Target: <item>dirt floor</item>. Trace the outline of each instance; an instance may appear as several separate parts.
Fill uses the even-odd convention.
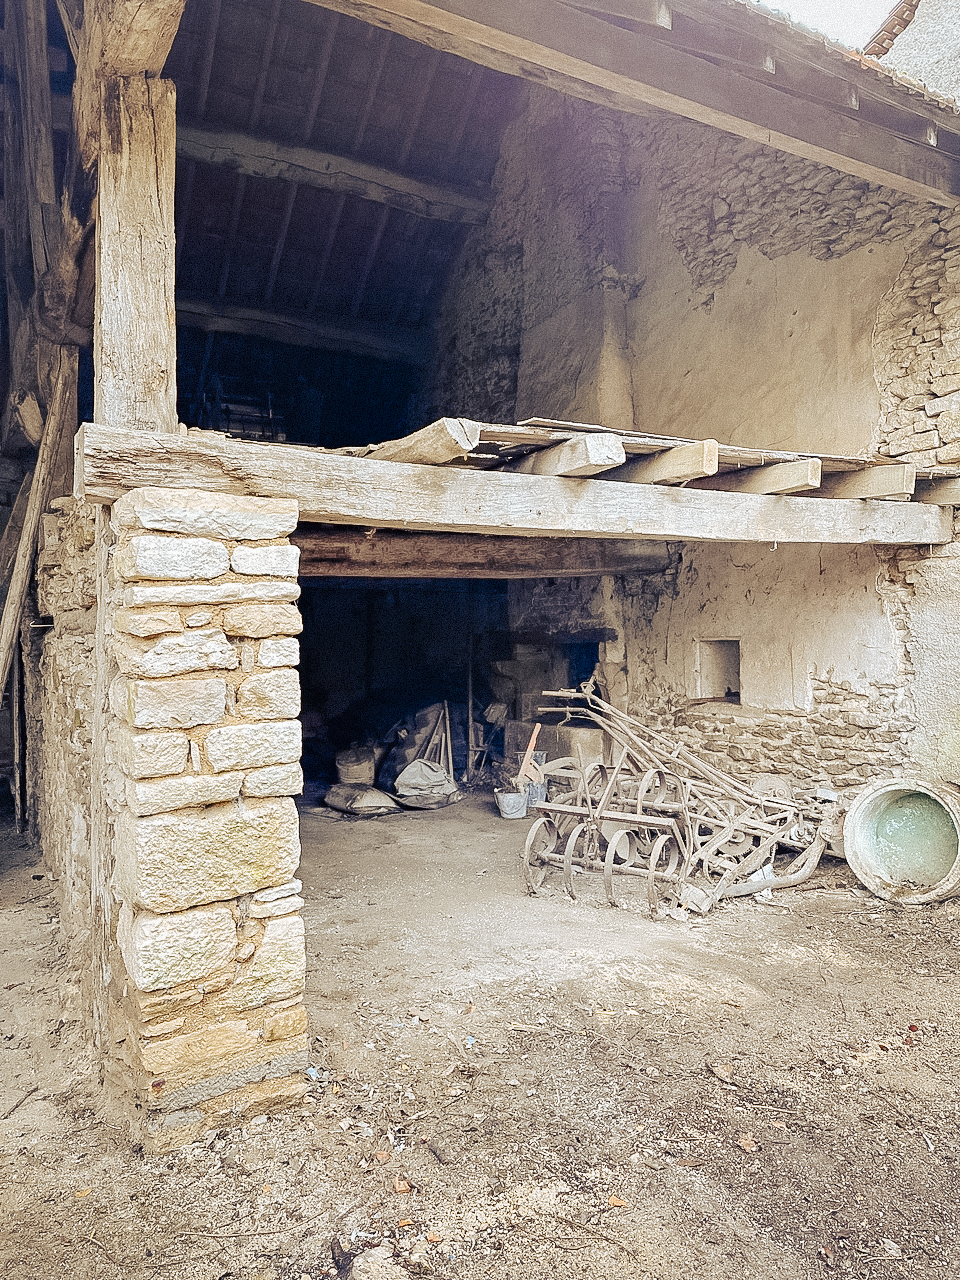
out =
[[[637,891],[619,912],[608,907],[594,878],[582,875],[576,904],[551,880],[543,897],[524,896],[517,861],[528,823],[502,821],[488,796],[478,794],[447,810],[359,822],[304,805],[303,836],[313,1081],[305,1106],[162,1158],[142,1155],[100,1118],[79,1031],[76,982],[64,968],[55,892],[28,840],[8,832],[0,845],[0,1168],[0,1268],[9,1280],[100,1277],[289,1280],[330,1276],[400,1280],[410,1274],[476,1280],[582,1278],[773,1280],[839,1275],[866,1278],[960,1275],[956,950],[960,936],[959,906],[889,907],[859,889],[843,862],[827,860],[809,887],[781,892],[772,907],[739,900],[700,922],[650,922]]]

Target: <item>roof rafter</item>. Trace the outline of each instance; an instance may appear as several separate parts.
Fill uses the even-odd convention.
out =
[[[213,130],[183,125],[178,128],[177,151],[182,158],[225,167],[249,177],[274,178],[316,188],[355,196],[392,207],[420,217],[465,224],[480,223],[486,218],[492,198],[488,192],[469,191],[450,184],[422,181],[388,169],[351,158],[302,147],[295,147],[237,132]]]
[[[851,55],[849,70],[840,61],[828,64],[827,50],[821,50],[823,65],[813,65],[814,77],[833,87],[848,74],[859,84],[869,74],[871,87],[896,106],[903,127],[892,128],[816,98],[781,92],[774,74],[765,83],[681,50],[651,35],[659,30],[654,24],[638,32],[582,11],[564,0],[308,0],[315,3],[507,73],[536,80],[568,94],[630,112],[644,113],[653,107],[697,121],[923,199],[950,206],[960,203],[960,157],[937,145],[936,130],[912,125],[937,120],[953,139],[960,124],[957,114],[891,84],[883,88],[876,72]],[[742,5],[744,12],[734,15],[745,28],[751,20],[756,34],[767,31],[791,52],[795,45],[814,61],[816,43],[787,27],[779,34]],[[683,12],[700,14],[702,6],[683,0]],[[739,7],[730,5],[712,18],[720,22]]]

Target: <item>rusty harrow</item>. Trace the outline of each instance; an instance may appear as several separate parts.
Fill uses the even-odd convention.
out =
[[[574,869],[602,873],[608,902],[615,907],[614,874],[644,878],[650,912],[655,919],[676,906],[705,914],[723,898],[800,884],[814,872],[831,833],[822,808],[757,794],[740,781],[699,760],[686,746],[668,740],[585,689],[545,692],[562,705],[541,710],[565,710],[567,716],[601,726],[614,745],[612,766],[567,759],[544,767],[545,774],[568,789],[536,807],[540,814],[527,835],[523,863],[527,891],[536,895],[549,868],[560,869],[567,894],[575,899]],[[780,845],[798,851],[787,867],[776,875],[772,863]]]

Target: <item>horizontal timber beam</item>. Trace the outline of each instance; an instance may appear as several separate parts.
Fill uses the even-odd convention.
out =
[[[177,321],[180,325],[195,327],[208,332],[224,332],[262,337],[290,345],[349,352],[361,355],[419,365],[426,364],[430,357],[432,337],[429,331],[373,325],[349,320],[303,318],[178,296],[176,300]]]
[[[382,167],[346,157],[301,147],[287,146],[266,139],[235,132],[217,131],[180,125],[177,136],[177,154],[182,158],[225,167],[247,176],[276,179],[324,190],[355,196],[425,218],[464,224],[477,224],[485,220],[492,201],[489,193],[481,195],[452,185],[418,180]]]
[[[780,92],[774,78],[761,82],[616,25],[561,0],[309,0],[314,3],[502,71],[536,80],[562,92],[626,111],[645,113],[655,107],[939,204],[954,206],[960,201],[960,160],[924,141],[904,138],[879,125],[847,115],[826,105]]]
[[[76,74],[74,92],[74,118],[80,152],[85,165],[93,164],[99,146],[101,85],[107,78],[139,75],[159,76],[164,66],[182,17],[187,0],[84,0],[79,31],[70,23],[71,43],[76,46]]]
[[[952,511],[926,504],[851,501],[733,494],[548,476],[531,476],[360,459],[303,447],[248,443],[203,430],[181,435],[123,430],[87,424],[78,432],[75,473],[78,498],[107,504],[134,487],[153,486],[297,499],[303,522],[439,532],[539,537],[574,537],[684,541],[869,544],[942,544],[952,539]]]
[[[428,533],[302,524],[292,540],[301,548],[300,576],[310,577],[526,579],[532,578],[655,573],[664,569],[669,561],[665,545],[655,542],[585,538],[530,538],[476,534]]]

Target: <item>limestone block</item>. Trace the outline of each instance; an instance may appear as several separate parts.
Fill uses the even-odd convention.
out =
[[[299,518],[299,504],[293,499],[270,499],[213,493],[191,489],[166,489],[152,486],[135,489],[122,496],[113,506],[111,523],[115,530],[144,529],[240,540],[269,540],[286,536],[295,529]]]
[[[224,717],[226,703],[226,682],[220,677],[139,680],[120,675],[112,682],[109,693],[110,706],[115,715],[132,727],[152,729],[162,728],[179,729],[218,722]]]
[[[192,610],[184,619],[186,626],[191,628],[207,626],[213,619],[215,615],[212,610],[206,609]]]
[[[180,911],[201,904],[226,900],[291,879],[300,857],[298,814],[292,798],[244,800],[209,806],[195,815],[182,812],[138,817],[124,810],[117,818],[115,844],[117,889],[124,900],[156,912]]]
[[[302,751],[302,730],[298,720],[264,724],[217,727],[208,733],[204,743],[208,760],[215,771],[242,768],[256,769],[263,766],[279,765],[298,762]]]
[[[300,710],[300,683],[298,673],[288,667],[256,674],[243,681],[239,687],[237,695],[237,713],[248,719],[289,719],[298,715]]]
[[[293,637],[281,637],[272,639],[266,639],[261,642],[258,653],[258,661],[260,666],[269,668],[289,666],[293,667],[299,665],[300,657],[300,649],[299,642]]]
[[[939,415],[944,412],[955,412],[960,411],[960,392],[956,392],[927,401],[924,407],[927,414],[931,416]]]
[[[252,895],[252,902],[272,902],[284,898],[298,895],[302,889],[302,880],[294,878],[286,884],[261,890]]]
[[[253,604],[227,609],[224,614],[223,628],[227,634],[248,637],[255,639],[280,635],[298,635],[303,629],[302,618],[298,609],[293,604],[282,604],[274,607]]]
[[[177,609],[159,609],[144,611],[135,611],[121,607],[114,613],[113,626],[115,631],[146,638],[165,633],[183,631],[183,624]]]
[[[145,677],[164,677],[199,671],[237,668],[239,661],[237,651],[219,628],[164,636],[155,644],[145,649],[134,641],[118,641],[113,647],[114,656],[122,673]]]
[[[151,535],[134,536],[114,557],[114,568],[118,575],[126,580],[139,579],[185,581],[217,578],[228,571],[230,558],[227,548],[220,542],[205,538],[176,538]]]
[[[194,1075],[198,1069],[223,1070],[222,1061],[245,1057],[252,1051],[256,1053],[261,1037],[244,1022],[239,1020],[214,1024],[201,1030],[175,1036],[165,1040],[152,1041],[141,1048],[141,1059],[145,1069],[156,1076]]]
[[[304,781],[301,766],[297,764],[286,764],[258,769],[247,773],[244,779],[242,791],[245,796],[277,796],[302,794]]]
[[[960,440],[960,412],[944,412],[939,417],[937,422],[938,432],[944,444],[952,444]]]
[[[117,758],[121,768],[128,777],[138,779],[143,778],[164,777],[181,773],[186,766],[189,752],[189,743],[185,734],[177,732],[151,731],[136,731],[125,727],[120,730],[117,740]]]
[[[937,463],[943,465],[952,465],[960,463],[960,440],[957,440],[937,450],[936,455]]]
[[[243,602],[288,602],[299,598],[301,587],[294,581],[240,580],[231,582],[206,584],[197,582],[144,584],[132,585],[125,588],[123,602],[128,607],[217,604],[227,605]]]
[[[289,544],[260,547],[237,546],[231,554],[231,567],[235,573],[268,577],[296,577],[298,573],[300,554],[300,548]]]
[[[231,909],[226,906],[205,906],[167,915],[142,912],[135,916],[128,905],[121,908],[118,926],[118,941],[128,974],[139,991],[146,992],[175,987],[193,981],[229,963],[233,958],[236,942],[236,929]],[[168,1021],[153,1029],[152,1035],[177,1028],[175,1019],[173,1025]]]
[[[308,1023],[306,1009],[302,1005],[277,1013],[266,1021],[263,1028],[263,1040],[270,1042],[286,1039],[293,1036],[305,1034],[308,1030]]]
[[[136,815],[143,816],[227,801],[239,796],[244,777],[240,771],[208,775],[191,774],[148,781],[136,781],[128,779],[126,789],[127,804]],[[272,792],[276,795],[285,793]]]
[[[269,902],[251,902],[249,909],[250,918],[263,919],[279,917],[297,912],[305,905],[305,900],[298,896],[292,896]]]
[[[298,915],[292,914],[266,920],[263,937],[252,959],[238,969],[236,981],[223,997],[227,1006],[238,1011],[300,996],[304,988],[306,964],[303,919]]]

